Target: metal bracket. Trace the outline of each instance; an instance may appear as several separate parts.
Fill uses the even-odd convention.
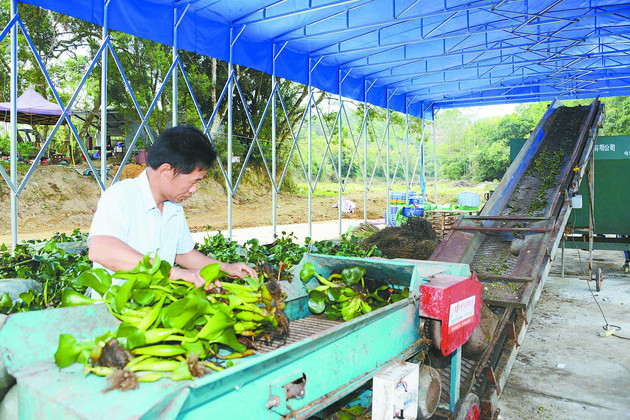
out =
[[[511,322],[506,326],[509,339],[514,340],[517,348],[520,346],[516,332],[515,325],[513,322]]]
[[[487,366],[484,368],[484,372],[488,381],[495,387],[497,391],[497,395],[501,395],[501,389],[500,385],[497,380],[493,369],[491,366]]]

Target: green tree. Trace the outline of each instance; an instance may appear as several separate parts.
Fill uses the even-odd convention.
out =
[[[619,97],[605,98],[602,100],[605,105],[605,121],[599,135],[603,136],[620,135],[630,135],[630,99],[629,95],[624,97]]]
[[[509,164],[509,149],[504,145],[499,142],[495,142],[486,147],[481,148],[474,153],[473,158],[474,165],[473,172],[473,180],[478,182],[485,181],[491,181],[497,179],[501,179]]]

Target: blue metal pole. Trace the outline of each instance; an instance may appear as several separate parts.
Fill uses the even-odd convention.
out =
[[[459,399],[460,389],[460,385],[461,357],[461,347],[458,347],[453,353],[451,359],[450,387],[450,393],[449,410],[454,413],[456,409]]]
[[[106,180],[107,156],[107,62],[108,52],[105,48],[101,57],[102,62],[101,77],[101,171],[100,175],[102,185],[107,188]],[[105,0],[103,15],[102,42],[106,44],[108,35],[108,7],[111,0]],[[90,159],[89,155],[86,159]]]
[[[13,185],[17,187],[17,58],[17,49],[18,45],[17,38],[17,28],[14,24],[11,28],[10,37],[10,101],[11,105],[10,112],[10,177]],[[11,226],[12,251],[17,246],[18,236],[17,190],[13,187],[10,197]],[[18,6],[17,5],[17,0],[11,0],[10,5],[10,13],[12,18],[17,15]]]

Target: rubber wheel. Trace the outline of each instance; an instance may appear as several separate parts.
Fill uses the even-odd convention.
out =
[[[624,272],[626,273],[630,272],[630,265],[627,263],[625,263],[623,267]]]
[[[603,274],[601,268],[597,268],[595,275],[596,289],[597,291],[601,291],[602,290]]]
[[[476,420],[480,419],[481,413],[479,398],[475,394],[469,393],[459,402],[454,419],[457,420]]]

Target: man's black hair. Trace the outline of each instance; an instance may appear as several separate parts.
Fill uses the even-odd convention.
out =
[[[172,166],[176,174],[188,174],[192,172],[196,169],[206,170],[210,168],[216,159],[216,153],[208,138],[199,130],[190,126],[177,126],[163,131],[155,142],[150,148],[147,155],[147,162],[148,166],[154,169],[159,168],[162,164],[167,163]]]

